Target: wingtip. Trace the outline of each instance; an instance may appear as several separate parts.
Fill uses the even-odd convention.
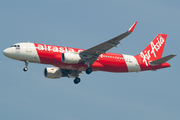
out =
[[[171,56],[175,57],[176,56],[178,55],[176,54],[171,54]]]
[[[136,21],[130,28],[128,31],[133,32],[134,29],[137,23]]]

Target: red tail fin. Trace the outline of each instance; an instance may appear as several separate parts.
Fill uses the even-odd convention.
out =
[[[151,61],[161,58],[163,51],[166,40],[167,35],[165,34],[158,34],[154,40],[139,54],[139,55],[141,58],[142,56],[144,63],[145,61],[147,66],[147,61]]]

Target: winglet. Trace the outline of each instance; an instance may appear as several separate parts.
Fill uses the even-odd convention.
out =
[[[130,28],[128,31],[130,32],[134,32],[133,31],[137,23],[136,21]]]

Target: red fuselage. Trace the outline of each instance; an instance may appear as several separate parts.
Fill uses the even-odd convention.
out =
[[[162,64],[160,65],[152,66],[148,64],[148,67],[144,61],[143,63],[143,58],[138,55],[135,56],[112,53],[106,52],[108,53],[101,54],[97,60],[91,65],[91,67],[93,70],[94,71],[98,71],[117,72],[135,72],[149,70],[154,70],[167,67],[169,67],[171,66],[167,63]],[[58,67],[62,69],[68,69],[73,70],[84,71],[87,69],[87,65],[86,65],[83,63],[73,64],[69,64],[63,63],[61,59],[62,53],[67,52],[76,52],[78,53],[85,50],[81,49],[73,48],[58,46],[56,46],[41,44],[34,43],[35,47],[39,57],[42,64],[50,64],[54,66]]]

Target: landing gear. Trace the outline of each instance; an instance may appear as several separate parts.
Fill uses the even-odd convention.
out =
[[[86,70],[86,74],[90,74],[92,72],[92,68],[88,67]]]
[[[23,68],[23,72],[24,70],[25,72],[29,69],[27,68],[29,61],[27,59],[25,62],[25,66],[27,66]]]
[[[77,76],[74,80],[74,83],[77,84],[82,80],[78,77]]]
[[[90,66],[89,60],[86,60],[85,63],[88,67],[86,70],[86,74],[89,74],[93,71],[91,67]]]
[[[22,69],[24,70],[22,71],[26,71],[25,72],[29,69],[26,67]]]

